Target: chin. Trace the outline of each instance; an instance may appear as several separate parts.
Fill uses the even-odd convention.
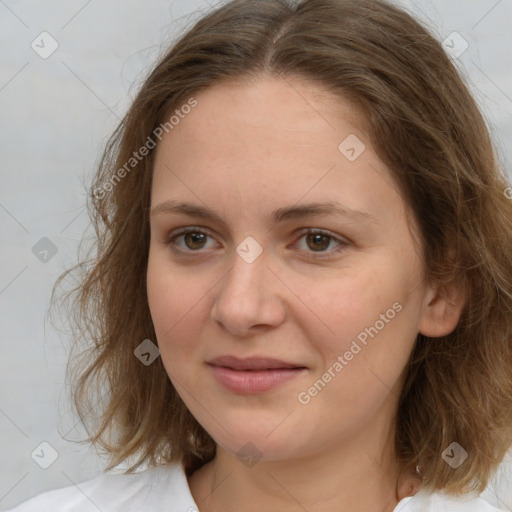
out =
[[[218,445],[228,452],[236,456],[243,462],[247,457],[251,460],[272,461],[299,458],[306,455],[304,446],[308,446],[313,449],[311,440],[304,436],[304,430],[279,425],[285,415],[279,419],[268,422],[259,421],[259,427],[253,422],[243,423],[239,421],[226,429],[230,434],[216,426],[213,430],[209,430],[210,434]]]

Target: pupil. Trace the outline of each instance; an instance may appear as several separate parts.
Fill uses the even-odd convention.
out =
[[[200,233],[187,233],[186,236],[186,243],[189,248],[200,248],[201,246],[201,240],[204,244],[204,239],[205,235]],[[194,244],[196,243],[199,242],[199,247],[195,246]],[[191,240],[192,240],[192,244],[187,243]]]
[[[314,240],[314,244],[312,248],[320,249],[324,249],[328,247],[329,243],[329,237],[328,235],[318,234],[311,234],[307,236],[308,241]],[[326,243],[320,245],[316,243],[321,241],[322,238]]]

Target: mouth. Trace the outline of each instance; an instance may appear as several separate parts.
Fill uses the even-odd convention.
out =
[[[234,393],[243,394],[255,394],[264,392],[274,388],[306,372],[309,369],[303,365],[276,359],[263,357],[256,357],[241,359],[231,356],[221,356],[207,362],[211,369],[217,381],[226,388]]]
[[[208,364],[215,366],[228,368],[233,370],[246,371],[257,371],[266,370],[307,368],[303,365],[284,361],[272,358],[262,357],[253,357],[242,359],[240,359],[234,356],[220,356],[209,361]]]

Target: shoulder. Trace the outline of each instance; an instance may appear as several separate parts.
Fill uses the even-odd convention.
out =
[[[190,493],[186,477],[181,465],[176,463],[149,469],[140,473],[116,475],[110,474],[101,476],[83,483],[43,493],[23,503],[10,512],[99,512],[128,512],[144,510],[155,512],[197,512],[197,508]]]
[[[409,512],[505,512],[501,509],[498,509],[491,505],[483,498],[474,494],[457,497],[442,492],[430,493],[420,491],[414,496],[406,498],[400,501],[394,512],[398,512],[403,509]]]

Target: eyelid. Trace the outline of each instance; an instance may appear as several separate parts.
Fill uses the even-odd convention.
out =
[[[185,254],[202,254],[208,252],[204,250],[197,250],[197,251],[181,249],[174,244],[173,240],[188,233],[196,233],[203,234],[213,239],[215,238],[208,229],[198,226],[188,226],[186,227],[180,228],[176,231],[175,229],[165,237],[164,244],[170,246],[173,251],[178,253]]]
[[[295,245],[303,236],[310,234],[315,234],[328,236],[332,240],[336,241],[338,244],[338,246],[328,251],[321,251],[317,252],[313,251],[306,251],[307,256],[305,257],[310,257],[318,259],[321,258],[327,258],[337,254],[347,246],[351,243],[346,239],[335,234],[328,230],[320,228],[313,228],[309,227],[299,230],[299,236],[294,243]]]
[[[337,242],[338,246],[328,251],[300,251],[305,253],[310,257],[318,259],[323,257],[326,258],[338,253],[350,243],[347,239],[334,234],[327,229],[307,227],[298,230],[298,235],[292,245],[295,245],[303,236],[310,234],[324,235]],[[183,249],[175,246],[173,240],[188,233],[196,233],[203,234],[211,238],[215,238],[208,229],[198,226],[188,226],[171,232],[170,234],[166,236],[164,243],[170,246],[173,251],[183,254],[191,254],[200,255],[208,252],[209,251],[200,249],[196,251]]]

